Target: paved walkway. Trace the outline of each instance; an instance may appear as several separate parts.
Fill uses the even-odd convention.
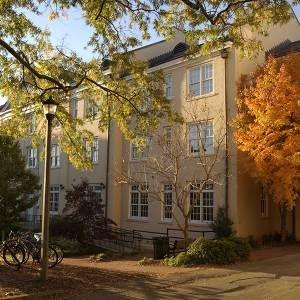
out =
[[[137,280],[121,283],[119,288],[109,289],[100,289],[89,294],[79,296],[75,299],[85,300],[108,299],[116,300],[135,299],[147,299],[151,300],[158,299],[251,299],[278,299],[282,300],[287,299],[300,299],[300,254],[296,255],[292,255],[256,262],[245,263],[238,266],[223,268],[216,268],[200,269],[196,271],[181,273],[176,273],[176,267],[174,270],[174,274],[165,276],[159,280]]]

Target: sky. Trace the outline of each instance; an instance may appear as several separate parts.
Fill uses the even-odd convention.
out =
[[[55,45],[59,45],[63,42],[65,47],[69,49],[74,50],[78,53],[78,55],[87,60],[91,59],[95,55],[92,53],[92,49],[85,49],[85,47],[90,35],[93,33],[92,28],[86,25],[81,16],[81,12],[77,9],[73,9],[69,14],[68,18],[64,19],[60,18],[53,21],[49,21],[47,17],[48,13],[46,10],[41,16],[30,15],[34,23],[43,28],[47,28],[51,33],[51,40]],[[152,38],[143,44],[146,45],[157,41],[162,38],[153,33]],[[300,21],[300,4],[295,9],[295,13]],[[0,98],[0,105],[6,101]]]

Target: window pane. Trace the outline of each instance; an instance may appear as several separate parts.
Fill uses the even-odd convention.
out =
[[[195,68],[197,69],[190,70],[189,73],[189,93],[191,96],[195,96],[200,95],[200,68]]]

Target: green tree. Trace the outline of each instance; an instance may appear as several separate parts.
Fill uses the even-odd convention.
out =
[[[0,135],[0,162],[1,160],[0,169],[0,228],[3,237],[5,231],[15,224],[20,220],[20,214],[35,204],[38,199],[38,192],[40,188],[39,183],[39,178],[35,175],[25,168],[25,162],[20,149],[19,143],[14,141],[12,138]]]
[[[146,72],[148,66],[147,62],[137,60],[131,50],[149,38],[151,29],[169,39],[175,34],[175,29],[183,32],[191,46],[190,53],[199,51],[198,41],[206,42],[200,51],[206,51],[220,47],[229,40],[246,53],[253,54],[253,49],[258,49],[259,41],[246,39],[244,28],[246,24],[249,29],[265,35],[268,25],[287,22],[292,15],[288,1],[220,0],[202,1],[194,0],[61,0],[11,0],[0,2],[1,29],[0,36],[0,93],[9,99],[12,108],[10,122],[2,122],[0,130],[6,134],[19,138],[28,135],[27,126],[30,121],[24,108],[30,106],[37,122],[36,129],[32,137],[33,143],[37,144],[44,139],[45,123],[42,112],[41,101],[50,96],[59,103],[58,118],[62,125],[61,133],[58,138],[62,150],[68,154],[70,160],[76,167],[83,168],[93,167],[84,147],[84,140],[92,140],[92,134],[83,127],[83,121],[70,115],[68,111],[70,96],[77,91],[79,97],[88,98],[92,106],[99,112],[96,118],[101,131],[106,130],[110,118],[116,121],[126,138],[134,139],[137,144],[143,145],[145,134],[158,127],[160,119],[178,120],[179,116],[171,111],[162,89],[164,79],[161,72]],[[96,58],[88,62],[84,61],[74,52],[52,45],[49,38],[51,34],[34,24],[29,16],[33,14],[39,15],[42,11],[49,10],[49,19],[60,18],[71,13],[73,7],[81,8],[83,20],[94,30],[88,44],[95,52]],[[294,0],[292,4],[298,4],[300,0]]]

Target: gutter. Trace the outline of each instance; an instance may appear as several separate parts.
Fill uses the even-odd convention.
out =
[[[228,70],[227,63],[228,53],[227,49],[222,49],[221,52],[221,56],[224,60],[225,80],[224,88],[225,90],[224,95],[225,93],[224,105],[225,103],[225,167],[225,175],[224,173],[225,180],[225,184],[224,188],[225,194],[225,204],[224,202],[226,216],[227,215],[228,217],[228,204],[229,192],[228,188],[229,184],[229,166],[228,168],[229,160],[228,137],[228,95],[227,82],[228,78],[227,73],[227,68]]]
[[[110,152],[110,137],[111,125],[110,106],[108,102],[109,98],[109,94],[107,92],[107,97],[108,115],[108,120],[107,139],[107,149],[106,168],[106,179],[105,202],[105,213],[104,211],[105,217],[105,225],[107,228],[107,224],[108,206],[108,200],[109,192],[108,194],[109,178]]]

